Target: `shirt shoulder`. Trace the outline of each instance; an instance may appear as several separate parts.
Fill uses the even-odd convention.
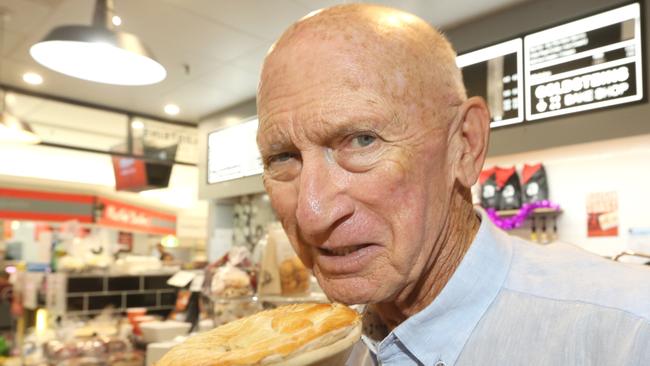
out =
[[[622,310],[589,303],[545,298],[504,289],[481,320],[468,340],[458,360],[457,366],[476,365],[488,366],[509,365],[646,365],[650,357],[650,322],[643,318]]]
[[[650,267],[636,264],[624,264],[605,259],[571,244],[559,243],[543,246],[517,238],[511,237],[513,253],[510,271],[504,285],[505,289],[552,300],[584,303],[600,307],[623,311],[644,319],[650,322]]]

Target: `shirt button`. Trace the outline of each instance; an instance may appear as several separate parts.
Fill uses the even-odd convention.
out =
[[[435,366],[446,366],[446,365],[443,361],[439,360],[441,361],[437,361],[435,364]]]

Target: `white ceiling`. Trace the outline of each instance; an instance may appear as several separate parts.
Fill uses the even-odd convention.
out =
[[[33,61],[28,51],[30,46],[39,40],[54,27],[66,24],[89,24],[92,16],[94,0],[0,0],[0,7],[8,9],[10,16],[5,26],[0,82],[22,88],[82,101],[169,118],[162,111],[164,104],[174,102],[182,108],[176,119],[195,122],[204,116],[255,96],[260,64],[268,48],[287,26],[310,11],[347,1],[323,0],[115,0],[115,11],[122,17],[123,23],[120,29],[138,35],[149,47],[157,58],[168,70],[168,78],[157,85],[134,87],[111,86],[78,80],[49,71]],[[439,27],[446,28],[526,0],[380,0],[374,2],[403,9],[416,14]],[[45,78],[41,86],[30,86],[22,81],[22,74],[28,71],[36,71]],[[189,65],[189,73],[185,73],[185,65]]]

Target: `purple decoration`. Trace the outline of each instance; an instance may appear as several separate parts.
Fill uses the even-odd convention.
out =
[[[517,214],[513,216],[504,218],[500,217],[496,210],[492,208],[487,209],[487,213],[489,217],[494,223],[497,226],[505,230],[511,230],[521,226],[530,215],[538,208],[550,208],[556,211],[560,211],[560,206],[549,200],[542,200],[544,201],[523,204]]]

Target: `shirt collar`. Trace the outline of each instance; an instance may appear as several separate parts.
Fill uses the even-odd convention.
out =
[[[474,240],[452,277],[432,303],[418,313],[409,318],[393,330],[392,334],[399,339],[406,349],[424,365],[433,365],[440,361],[452,366],[458,358],[469,336],[500,290],[509,270],[512,252],[509,236],[494,226],[483,210],[477,210],[481,217],[481,224]],[[384,342],[378,346],[372,343],[371,351],[380,352]],[[393,337],[389,335],[384,341],[390,341]],[[363,339],[367,345],[369,340]]]

